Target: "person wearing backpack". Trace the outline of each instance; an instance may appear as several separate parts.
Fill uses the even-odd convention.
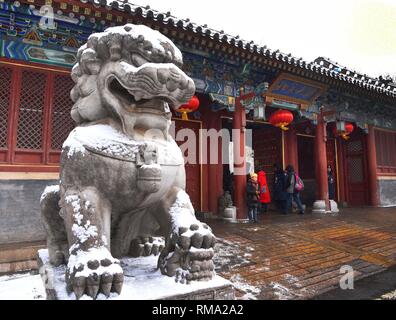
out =
[[[265,171],[263,170],[262,170],[258,172],[258,182],[260,195],[259,199],[260,205],[260,213],[264,212],[265,214],[268,210],[268,205],[271,201],[270,191],[269,190]]]
[[[286,169],[287,175],[286,190],[287,196],[286,207],[283,213],[286,214],[291,209],[292,205],[292,201],[294,200],[299,210],[299,214],[305,214],[304,209],[301,200],[300,196],[300,192],[303,190],[304,186],[303,182],[299,176],[295,173],[294,168],[292,165],[288,165]]]

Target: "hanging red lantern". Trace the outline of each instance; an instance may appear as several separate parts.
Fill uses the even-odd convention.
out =
[[[288,131],[287,125],[288,125],[292,122],[294,118],[293,113],[287,110],[280,109],[275,112],[270,116],[269,121],[272,125],[286,131],[287,129]]]
[[[353,132],[354,129],[354,125],[351,123],[347,122],[346,124],[345,122],[344,128],[343,130],[339,130],[337,127],[337,125],[334,126],[333,132],[335,136],[341,136],[344,140],[348,140],[349,139],[349,135]]]
[[[353,132],[354,128],[354,125],[351,123],[346,123],[345,126],[345,132],[344,132],[340,135],[346,140],[350,139],[349,138],[349,135]]]
[[[179,107],[176,111],[182,113],[182,120],[188,120],[187,112],[188,113],[193,112],[198,109],[200,103],[198,97],[194,95],[189,101],[187,104],[184,104]]]
[[[348,135],[352,133],[354,129],[354,125],[351,123],[346,123],[345,125],[345,129]]]

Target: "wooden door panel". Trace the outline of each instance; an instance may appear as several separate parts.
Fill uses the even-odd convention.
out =
[[[356,135],[349,140],[345,142],[346,168],[346,180],[347,198],[347,202],[351,205],[356,206],[363,205],[367,205],[368,201],[368,195],[367,176],[365,158],[364,154],[365,150],[365,143],[362,135]]]
[[[255,171],[264,170],[267,175],[267,181],[272,181],[273,179],[274,170],[273,165],[276,163],[282,165],[282,143],[281,130],[272,126],[268,125],[264,125],[258,128],[254,128],[253,133],[253,147],[254,153]],[[268,183],[271,190],[272,188],[272,183]]]

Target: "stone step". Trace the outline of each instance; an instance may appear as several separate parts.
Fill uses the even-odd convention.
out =
[[[6,244],[0,245],[0,274],[5,274],[17,272],[26,271],[37,269],[37,265],[36,258],[38,250],[46,247],[45,242],[41,241],[39,242],[30,242],[18,243]]]

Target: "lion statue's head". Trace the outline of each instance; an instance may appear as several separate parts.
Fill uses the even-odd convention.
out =
[[[195,92],[194,82],[180,68],[182,64],[182,55],[180,51],[168,38],[156,31],[142,25],[127,24],[122,26],[108,28],[104,32],[92,34],[88,39],[87,43],[78,50],[77,57],[77,64],[73,67],[71,75],[75,85],[71,92],[71,97],[74,103],[71,113],[73,120],[78,124],[94,122],[109,118],[117,120],[125,134],[131,134],[140,130],[154,129],[165,130],[169,127],[171,115],[169,106],[175,108],[189,101]]]

